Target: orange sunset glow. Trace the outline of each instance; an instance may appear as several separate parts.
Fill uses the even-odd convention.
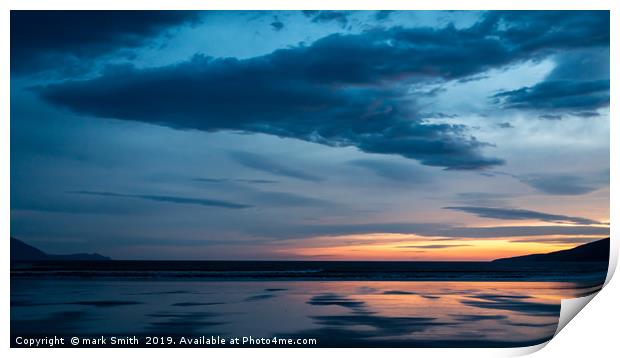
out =
[[[460,239],[428,238],[399,234],[382,233],[377,234],[318,237],[306,240],[312,245],[297,248],[283,249],[277,251],[300,259],[321,260],[345,260],[380,261],[384,260],[405,261],[489,261],[500,258],[564,250],[578,246],[582,243],[597,240],[601,236],[591,237],[585,236],[574,238],[577,243],[566,243],[561,241],[566,237],[556,236],[548,236],[537,238],[537,242],[521,237],[482,239]]]

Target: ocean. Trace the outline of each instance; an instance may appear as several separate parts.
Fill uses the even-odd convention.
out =
[[[133,261],[11,263],[11,326],[12,346],[18,346],[17,337],[81,337],[78,346],[242,347],[512,347],[538,344],[551,338],[557,326],[561,299],[583,296],[599,290],[604,282],[607,268],[606,263],[511,265],[470,262],[302,262],[280,261]],[[104,341],[89,341],[101,337]]]

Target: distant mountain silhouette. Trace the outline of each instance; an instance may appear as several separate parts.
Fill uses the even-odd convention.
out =
[[[110,258],[94,253],[90,254],[84,253],[61,255],[56,255],[48,254],[11,236],[10,241],[10,257],[11,261],[50,261],[54,260],[63,261],[91,261],[110,260]]]
[[[503,258],[495,260],[492,262],[501,263],[522,263],[545,262],[585,262],[608,261],[610,252],[610,238],[604,239],[581,245],[571,249],[552,252],[544,254],[536,254],[507,258]]]
[[[10,259],[13,261],[33,261],[44,260],[48,259],[47,255],[42,251],[19,240],[11,237],[10,244]]]

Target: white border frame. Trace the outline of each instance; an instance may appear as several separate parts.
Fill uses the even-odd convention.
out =
[[[339,10],[349,9],[362,10],[434,10],[447,9],[470,10],[531,9],[548,10],[553,9],[576,10],[592,9],[611,10],[611,54],[610,153],[611,163],[618,162],[619,128],[612,120],[618,113],[616,105],[617,72],[613,64],[618,62],[618,22],[614,17],[617,13],[617,2],[610,0],[503,0],[471,0],[467,1],[449,0],[420,1],[408,0],[383,0],[379,2],[368,0],[296,0],[265,0],[259,1],[241,0],[212,1],[180,0],[90,0],[86,1],[70,0],[3,0],[0,4],[0,26],[1,31],[0,44],[2,51],[0,76],[2,81],[0,105],[2,116],[0,135],[0,166],[4,168],[0,190],[0,227],[10,228],[10,57],[10,10],[34,10],[89,9],[93,10],[116,9],[187,9],[220,10],[242,9],[253,10],[300,10],[304,9]],[[198,348],[182,348],[153,349],[141,348],[111,349],[9,349],[10,343],[9,295],[10,289],[10,259],[9,240],[4,240],[1,256],[5,269],[1,282],[4,294],[0,298],[3,307],[0,334],[1,350],[8,350],[13,356],[40,355],[55,357],[82,357],[85,353],[90,356],[107,358],[110,354],[133,355],[151,354],[158,357],[180,354],[184,356],[229,355],[244,355],[278,357],[313,357],[318,354],[336,355],[344,353],[363,358],[385,353],[393,357],[410,357],[416,355],[443,357],[462,356],[466,357],[511,356],[527,354],[538,350],[548,344],[514,349],[388,349],[333,349],[299,348],[245,348],[241,349],[215,348],[206,350]],[[580,327],[569,327],[549,343],[549,348],[540,352],[548,356],[572,355],[578,352],[586,354],[617,351],[613,328],[618,326],[614,319],[620,318],[618,307],[620,303],[620,286],[612,281],[595,300],[594,317],[578,317]],[[610,217],[618,217],[618,194],[613,184],[619,177],[618,165],[610,165]],[[612,254],[606,285],[610,281],[617,264],[619,246],[615,226],[611,225]],[[5,239],[9,237],[10,232],[5,232]]]

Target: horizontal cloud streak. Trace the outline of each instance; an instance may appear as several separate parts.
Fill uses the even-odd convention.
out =
[[[300,170],[295,169],[272,160],[268,159],[256,154],[245,152],[237,151],[231,153],[232,158],[241,164],[249,168],[260,171],[279,176],[287,177],[307,181],[317,182],[323,180],[322,178],[312,174],[306,173]]]
[[[601,239],[603,237],[599,236],[597,237],[577,237],[555,238],[523,238],[510,240],[510,242],[523,243],[547,243],[554,244],[558,243],[563,244],[582,244],[592,242]]]
[[[288,207],[298,207],[302,208],[315,207],[325,207],[334,208],[336,204],[326,200],[299,195],[291,193],[266,191],[257,191],[249,194],[249,197],[255,201],[266,206],[279,207],[277,206]]]
[[[350,164],[366,169],[381,177],[389,179],[395,182],[399,182],[405,184],[424,182],[428,181],[428,178],[425,172],[416,169],[410,165],[405,165],[386,161],[367,159],[359,159],[350,161]]]
[[[213,183],[237,182],[241,183],[256,184],[277,184],[278,182],[273,180],[261,179],[244,179],[222,178],[209,178],[201,177],[199,178],[194,178],[193,180],[198,182]]]
[[[437,231],[437,234],[447,237],[460,238],[490,238],[507,237],[530,236],[565,235],[600,235],[605,236],[609,235],[609,228],[605,227],[583,226],[501,226],[497,227],[456,227]]]
[[[480,217],[504,220],[537,220],[558,223],[565,223],[585,225],[592,224],[601,224],[597,221],[580,217],[551,214],[529,210],[486,207],[466,206],[452,206],[443,208],[446,209],[460,211],[476,215]]]
[[[589,176],[588,177],[566,174],[548,174],[528,175],[518,176],[517,179],[526,184],[544,193],[554,195],[580,195],[589,193],[599,189],[604,186],[609,185],[609,172]]]
[[[70,191],[69,193],[73,194],[90,195],[106,197],[131,198],[179,204],[188,204],[212,207],[218,207],[232,209],[240,209],[249,208],[253,206],[214,199],[198,198],[192,198],[172,196],[153,195],[124,194],[111,192],[89,191]]]

